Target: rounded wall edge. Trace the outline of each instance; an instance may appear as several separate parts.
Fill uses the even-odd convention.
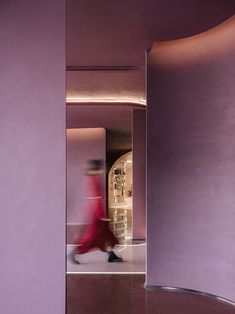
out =
[[[180,287],[192,290],[201,291],[234,301],[235,289],[235,274],[234,270],[235,256],[233,252],[235,214],[233,208],[235,201],[234,192],[234,175],[235,164],[232,158],[235,147],[233,136],[235,132],[235,114],[233,106],[235,99],[234,88],[235,80],[234,69],[235,45],[233,37],[235,29],[235,16],[227,21],[207,32],[184,39],[154,44],[148,55],[147,106],[147,250],[147,286],[159,286]]]
[[[178,66],[183,63],[199,62],[201,63],[204,58],[208,62],[216,61],[223,57],[231,55],[230,50],[235,48],[234,36],[235,30],[235,14],[232,17],[220,24],[204,32],[188,37],[170,41],[154,42],[151,47],[147,52],[147,63],[153,66],[166,67]]]
[[[235,307],[235,302],[232,301],[224,298],[217,295],[211,294],[201,291],[189,289],[175,287],[165,286],[153,286],[145,284],[144,285],[145,289],[149,289],[153,290],[157,289],[161,290],[170,291],[178,293],[181,293],[194,295],[198,295],[209,298],[215,299],[216,301],[225,303],[234,307]]]

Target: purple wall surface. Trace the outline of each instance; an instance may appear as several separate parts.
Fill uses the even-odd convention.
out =
[[[109,103],[105,105],[99,104],[89,104],[89,103],[81,105],[79,104],[73,104],[69,103],[71,104],[67,104],[66,112],[67,128],[99,128],[101,127],[107,129],[118,129],[122,128],[131,129],[132,125],[132,114],[133,108],[135,109],[141,107],[133,104],[128,104],[118,105]]]
[[[102,159],[105,165],[106,148],[105,131],[103,128],[85,128],[80,129],[68,129],[67,132],[67,224],[82,224],[87,223],[87,215],[85,214],[87,190],[86,189],[85,174],[86,164],[89,159]],[[105,197],[105,172],[103,178],[103,194]],[[105,198],[103,203],[106,204]]]
[[[132,231],[134,239],[146,239],[146,110],[133,110],[133,141],[132,139],[133,146],[133,229]]]
[[[140,65],[144,66],[145,62],[145,50],[154,41],[161,41],[177,39],[194,35],[207,30],[222,22],[234,14],[235,10],[235,4],[234,0],[146,0],[130,0],[120,1],[112,0],[99,2],[97,6],[97,0],[67,0],[67,65],[94,65],[99,66],[110,65],[121,66]],[[93,85],[97,84],[96,80],[92,80]]]
[[[187,288],[211,293],[235,301],[235,252],[234,248],[235,236],[235,135],[235,91],[235,43],[234,39],[235,27],[235,18],[232,18],[223,24],[207,32],[186,39],[154,44],[148,55],[147,156],[148,173],[147,178],[147,224],[148,228],[147,263],[147,285],[169,286]]]
[[[0,263],[0,313],[9,314],[40,314],[44,313],[57,314],[64,314],[65,310],[65,51],[64,47],[65,39],[65,5],[64,0],[47,0],[37,1],[25,0],[19,1],[0,1],[0,41],[1,45],[0,54],[1,81],[0,88],[1,100],[0,133],[1,150],[0,157],[0,182],[1,186],[0,193],[1,204],[0,237],[1,258]]]

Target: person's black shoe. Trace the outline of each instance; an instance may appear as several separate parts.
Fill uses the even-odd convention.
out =
[[[122,258],[117,256],[113,251],[109,252],[108,253],[109,257],[108,258],[108,262],[123,262],[123,259]]]
[[[73,252],[70,252],[68,255],[68,259],[71,263],[76,264],[80,264],[78,260],[77,261],[76,256],[77,254]]]

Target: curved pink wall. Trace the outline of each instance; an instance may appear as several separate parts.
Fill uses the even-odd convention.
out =
[[[67,0],[67,65],[98,65],[102,66],[107,65],[145,65],[145,50],[153,41],[168,40],[176,39],[193,35],[211,28],[225,20],[234,14],[235,10],[235,2],[231,0],[148,0],[102,1],[97,4],[97,0]],[[97,82],[92,80],[96,86]],[[79,89],[78,85],[75,89]]]
[[[0,100],[1,104],[0,125],[0,186],[1,211],[0,228],[0,248],[1,252],[0,269],[0,313],[9,314],[64,314],[65,310],[65,133],[65,7],[64,0],[44,0],[38,1],[24,0],[20,1],[13,0],[9,1],[1,1],[0,8],[0,66],[1,72],[0,81]]]
[[[235,16],[225,23],[207,32],[181,40],[159,43],[154,44],[148,55],[147,151],[147,163],[148,167],[147,184],[147,223],[148,227],[147,268],[147,285],[169,286],[193,289],[218,295],[235,301],[235,252],[234,248],[235,234],[234,224],[235,220],[235,109],[235,43],[234,39],[235,29]]]

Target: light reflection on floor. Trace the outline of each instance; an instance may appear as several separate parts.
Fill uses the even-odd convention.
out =
[[[117,255],[123,258],[124,261],[121,263],[107,263],[107,254],[98,250],[89,252],[85,254],[79,255],[79,260],[80,264],[74,264],[67,258],[67,274],[80,273],[145,273],[145,265],[146,247],[146,243],[140,243],[142,244],[118,245],[114,250]],[[67,254],[72,251],[73,245],[67,245]]]

